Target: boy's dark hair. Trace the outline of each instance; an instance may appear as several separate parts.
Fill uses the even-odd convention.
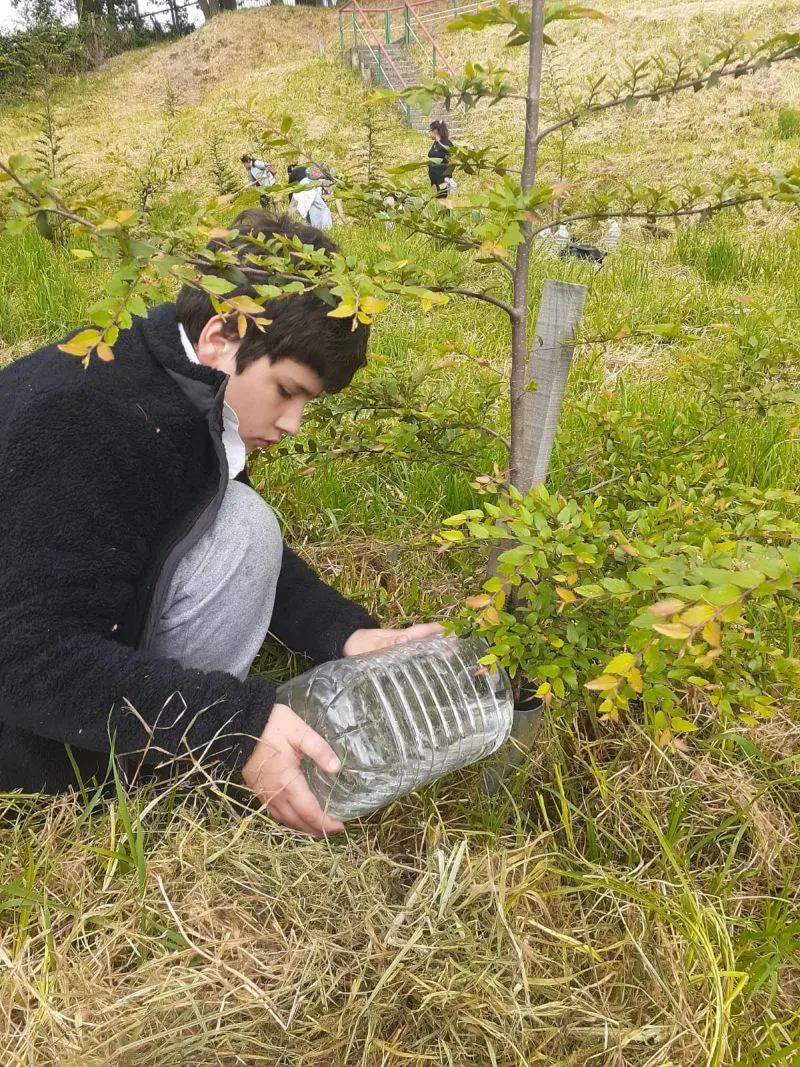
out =
[[[241,163],[248,163],[253,161],[254,157],[247,154],[243,154],[240,158]]]
[[[236,355],[238,374],[257,359],[266,357],[272,362],[289,358],[309,367],[322,379],[325,392],[337,393],[349,384],[357,370],[365,365],[369,327],[359,323],[354,331],[351,318],[329,318],[330,307],[311,291],[268,300],[264,305],[265,317],[272,321],[261,331],[250,319]],[[263,210],[254,208],[240,213],[230,226],[240,233],[228,246],[236,249],[239,261],[245,266],[248,251],[261,252],[247,240],[249,235],[299,237],[303,243],[330,253],[338,251],[336,244],[315,228],[288,217],[273,218]],[[207,322],[217,314],[207,293],[185,284],[179,292],[176,302],[177,317],[192,344],[196,345]],[[249,285],[243,285],[225,296],[249,295],[258,298],[255,292]],[[234,316],[226,322],[226,332],[232,337],[239,336]],[[212,242],[209,247],[218,249],[221,242]]]

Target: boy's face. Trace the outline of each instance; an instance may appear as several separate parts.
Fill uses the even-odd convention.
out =
[[[288,357],[272,363],[266,356],[248,365],[241,373],[236,373],[236,355],[239,345],[238,339],[226,336],[221,328],[221,319],[215,318],[207,323],[197,343],[198,361],[230,375],[224,398],[239,418],[239,432],[248,452],[258,448],[267,448],[280,441],[282,437],[295,435],[300,429],[304,409],[309,400],[323,392],[323,381],[311,368]]]

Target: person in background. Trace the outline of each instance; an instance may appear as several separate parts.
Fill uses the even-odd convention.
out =
[[[268,163],[263,160],[253,157],[248,154],[241,155],[241,162],[247,172],[249,178],[251,183],[263,187],[268,187],[275,184],[276,178],[274,170]]]
[[[327,167],[323,167],[316,164],[303,165],[295,163],[288,165],[287,171],[289,183],[294,184],[301,183],[305,177],[311,182],[318,182],[323,202],[327,203],[333,195],[332,190],[337,181]],[[333,197],[338,219],[342,225],[347,225],[349,221],[344,211],[342,200],[337,197]],[[290,195],[289,205],[290,211],[296,210]],[[319,228],[326,228],[318,223]]]
[[[321,167],[314,165],[308,167],[293,166],[289,171],[289,182],[298,184],[302,187],[292,195],[290,203],[290,212],[299,215],[302,219],[323,232],[331,229],[333,224],[331,212],[325,200],[322,183],[327,177]]]
[[[450,159],[450,151],[452,144],[446,123],[441,120],[435,120],[430,123],[429,132],[433,142],[428,153],[429,162],[428,169],[429,181],[436,191],[436,199],[444,199],[449,195],[453,169]]]

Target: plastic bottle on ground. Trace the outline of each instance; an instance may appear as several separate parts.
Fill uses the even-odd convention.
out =
[[[605,233],[604,244],[607,251],[612,251],[618,246],[621,239],[621,228],[619,222],[615,219],[610,219]]]

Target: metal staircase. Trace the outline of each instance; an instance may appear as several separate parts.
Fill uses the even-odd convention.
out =
[[[454,72],[426,23],[430,18],[421,17],[418,8],[426,4],[401,3],[389,8],[363,8],[357,0],[347,0],[339,9],[340,52],[359,71],[366,82],[398,91],[421,83],[423,76],[416,57],[430,55],[431,74],[443,70],[452,76]],[[448,112],[435,105],[427,115],[417,106],[398,101],[395,106],[403,114],[407,127],[426,132],[432,119],[444,119],[452,136],[458,137],[461,127],[458,113]],[[427,6],[434,3],[441,9],[444,1],[442,17],[452,19],[457,10],[457,0],[427,0]],[[478,6],[472,3],[467,9],[473,10]]]
[[[398,75],[402,83],[399,87],[418,85],[422,79],[422,75],[410,55],[408,47],[402,42],[395,42],[385,46],[384,60],[388,57],[392,62],[388,77],[385,72],[385,63],[378,63],[374,50],[365,45],[356,49],[359,68],[365,81],[375,85],[381,85],[392,88],[399,88],[391,83],[392,74]],[[429,114],[425,114],[418,106],[406,105],[399,101],[397,106],[405,118],[408,126],[419,131],[426,132],[431,121],[435,119],[445,119],[452,137],[460,133],[461,126],[456,114],[434,104]]]

